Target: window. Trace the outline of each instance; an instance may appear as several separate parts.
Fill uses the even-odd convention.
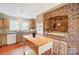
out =
[[[9,22],[9,30],[19,30],[19,22],[11,20]]]
[[[29,23],[28,22],[24,22],[22,23],[21,24],[21,30],[28,31],[29,29]]]
[[[27,22],[22,22],[11,20],[9,22],[9,30],[12,31],[19,31],[17,30],[25,31],[29,31],[29,23]]]

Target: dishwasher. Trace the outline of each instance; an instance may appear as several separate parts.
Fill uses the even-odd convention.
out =
[[[7,34],[7,45],[8,45],[16,43],[16,34]]]

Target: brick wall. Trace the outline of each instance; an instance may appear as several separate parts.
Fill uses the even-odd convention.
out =
[[[47,19],[52,17],[59,16],[67,15],[68,17],[68,35],[67,39],[68,47],[68,54],[79,54],[79,4],[77,3],[69,3],[71,4],[67,4],[57,9],[53,10],[50,11],[45,13],[44,15],[44,19]]]
[[[79,54],[79,13],[78,15],[79,11],[79,4],[75,3],[76,4],[70,4],[70,9],[68,11],[69,20],[68,21],[68,29],[69,33],[68,38],[68,44],[70,48],[70,52],[71,52],[70,54]],[[72,53],[71,51],[72,51],[74,52]]]

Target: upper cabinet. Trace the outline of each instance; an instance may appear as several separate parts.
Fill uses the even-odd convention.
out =
[[[3,21],[4,20],[0,19],[0,28],[3,27]]]
[[[0,27],[3,28],[7,28],[9,26],[9,22],[8,18],[1,18],[0,21]]]
[[[35,19],[30,19],[29,21],[30,29],[35,29],[36,28],[35,23]]]
[[[2,13],[0,13],[0,28],[7,28],[9,24],[9,21],[8,16]]]
[[[5,27],[9,27],[9,22],[8,18],[3,18],[3,26]]]
[[[0,19],[0,34],[5,33],[7,33],[9,28],[9,22],[8,18],[4,18]]]

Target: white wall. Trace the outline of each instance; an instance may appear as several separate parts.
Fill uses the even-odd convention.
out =
[[[0,3],[0,12],[3,13],[7,14],[8,15],[20,17],[29,18],[35,18],[37,15],[39,13],[46,10],[51,7],[53,7],[60,4],[61,3]],[[23,10],[23,11],[22,12],[22,10]]]

